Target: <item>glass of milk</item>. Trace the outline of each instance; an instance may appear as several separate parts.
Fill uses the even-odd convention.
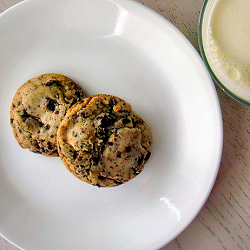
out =
[[[239,102],[250,106],[250,0],[205,0],[200,14],[199,31],[198,39],[202,57],[208,69],[216,83],[228,94]]]

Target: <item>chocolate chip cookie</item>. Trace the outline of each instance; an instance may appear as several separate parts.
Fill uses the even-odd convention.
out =
[[[101,94],[88,97],[77,103],[70,108],[60,125],[57,134],[57,142],[59,155],[67,168],[72,174],[81,180],[95,186],[104,187],[110,187],[122,184],[130,180],[139,174],[143,169],[151,154],[150,146],[152,142],[151,133],[146,123],[132,109],[130,104],[120,98],[110,95]]]
[[[10,121],[14,135],[17,141],[22,148],[26,148],[33,152],[42,154],[48,156],[58,156],[57,145],[57,138],[56,140],[58,126],[71,106],[85,97],[84,90],[69,78],[60,74],[44,74],[29,80],[20,87],[14,96],[10,110]]]

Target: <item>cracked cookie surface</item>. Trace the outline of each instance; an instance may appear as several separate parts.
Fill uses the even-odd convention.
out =
[[[57,130],[68,109],[74,104],[85,97],[85,93],[79,85],[78,85],[69,78],[60,74],[44,74],[37,77],[30,79],[19,88],[13,97],[12,104],[10,108],[10,121],[14,135],[19,144],[22,148],[26,148],[33,152],[42,154],[48,156],[58,156],[57,145]]]
[[[95,186],[104,187],[108,187],[117,186],[126,182],[138,175],[143,169],[151,154],[150,146],[152,142],[151,134],[147,125],[140,116],[133,111],[131,105],[116,96],[101,94],[86,98],[71,107],[62,121],[59,127],[57,135],[59,155],[67,168],[71,173],[79,179]]]

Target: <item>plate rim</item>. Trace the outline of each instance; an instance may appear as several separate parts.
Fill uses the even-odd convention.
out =
[[[201,210],[210,194],[211,191],[214,185],[219,169],[223,146],[223,125],[221,111],[219,101],[217,98],[217,107],[220,114],[220,131],[220,139],[219,137],[220,150],[217,154],[221,156],[219,158],[218,166],[215,172],[216,172],[211,181],[212,185],[211,189],[207,191],[209,192],[205,195],[205,197],[202,204],[197,208],[197,212],[192,216],[189,219],[186,223],[186,225],[182,228],[183,229],[178,231],[177,235],[173,237],[167,243],[163,243],[162,247],[169,243],[188,227],[189,225]],[[158,13],[138,2],[130,0],[99,0],[104,2],[108,1],[117,2],[121,3],[121,5],[129,3],[131,7],[135,5],[138,6],[136,10],[140,9],[144,10],[148,13],[151,13],[152,16],[157,19],[160,18],[162,21],[172,25],[172,28],[181,36],[188,41],[188,46],[194,51],[197,58],[199,57],[197,52],[191,44],[181,32],[175,27],[166,19]],[[0,15],[0,23],[2,18],[9,13],[16,11],[16,9],[20,8],[20,5],[23,9],[27,4],[33,4],[34,0],[24,0],[14,5],[2,13]],[[14,243],[9,239],[3,235],[3,237],[18,247],[18,245]],[[215,95],[217,95],[216,91],[214,86],[214,91]],[[211,79],[208,73],[207,71],[207,76]],[[47,0],[48,1],[44,1],[46,3],[50,2]],[[42,2],[42,0],[37,0],[41,2]],[[134,13],[131,9],[130,11]],[[203,68],[205,69],[205,65]],[[76,0],[79,1],[81,0]],[[212,84],[212,79],[211,82]]]

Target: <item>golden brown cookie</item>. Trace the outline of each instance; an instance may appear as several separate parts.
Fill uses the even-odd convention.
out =
[[[100,94],[86,98],[71,107],[62,121],[59,127],[57,135],[58,149],[59,155],[67,168],[72,174],[81,180],[93,185],[101,187],[110,187],[122,184],[130,180],[139,174],[143,169],[151,154],[150,145],[152,141],[150,130],[146,124],[136,113],[132,111],[131,105],[119,98],[111,95]]]
[[[57,147],[57,142],[56,138],[57,134],[57,130],[68,109],[74,104],[86,96],[85,95],[84,91],[75,83],[69,78],[60,74],[44,74],[29,80],[18,89],[12,101],[12,104],[10,110],[10,121],[14,135],[19,144],[22,148],[26,148],[33,152],[42,154],[48,156],[58,156]]]

